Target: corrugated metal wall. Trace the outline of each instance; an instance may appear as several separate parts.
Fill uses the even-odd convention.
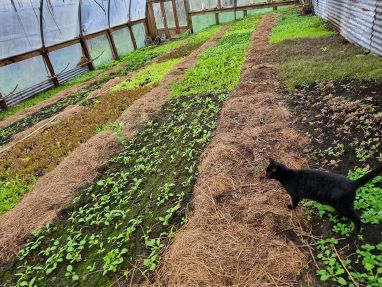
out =
[[[382,0],[312,0],[314,9],[317,15],[337,27],[341,35],[348,40],[361,46],[369,50],[374,53],[382,56]]]

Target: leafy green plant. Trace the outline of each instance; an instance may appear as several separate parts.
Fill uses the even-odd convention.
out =
[[[208,49],[202,53],[196,67],[187,71],[182,81],[172,84],[171,88],[173,96],[207,93],[212,92],[228,92],[232,90],[239,80],[242,65],[244,61],[244,53],[249,45],[250,35],[256,27],[260,17],[251,17],[235,23],[223,36],[215,47]]]
[[[156,84],[162,80],[169,72],[173,70],[174,66],[182,60],[178,58],[179,59],[174,59],[159,63],[155,63],[143,69],[139,72],[133,77],[115,86],[112,90],[114,92],[126,89],[134,89],[140,87],[150,87]]]

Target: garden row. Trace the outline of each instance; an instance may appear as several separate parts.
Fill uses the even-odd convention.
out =
[[[141,70],[133,77],[118,85],[111,91],[105,93],[98,97],[87,101],[85,106],[67,118],[50,127],[46,128],[43,132],[35,135],[15,145],[0,155],[0,215],[12,208],[21,198],[27,192],[31,189],[36,179],[53,169],[69,154],[77,147],[118,119],[122,112],[136,100],[145,94],[161,81],[183,58],[176,58],[180,56],[185,57],[216,34],[222,27],[214,27],[198,34],[189,39],[186,44],[172,49],[169,53],[165,54],[167,60],[154,63]],[[50,112],[58,112],[53,108],[63,102],[68,103],[73,96],[69,96],[48,107]],[[153,50],[157,56],[159,48],[161,54],[169,49],[167,45],[149,51],[150,56],[145,58],[146,60],[153,56]],[[39,117],[35,115],[24,117],[25,122],[30,117],[34,120]],[[42,115],[44,111],[42,110],[36,113]],[[139,66],[143,65],[144,61],[142,59]]]
[[[136,283],[151,277],[159,262],[162,250],[179,226],[185,222],[185,213],[188,207],[198,169],[198,162],[200,155],[212,137],[219,111],[228,94],[238,82],[251,35],[258,22],[258,18],[248,18],[234,24],[223,36],[216,46],[204,51],[201,55],[195,68],[189,70],[181,81],[172,85],[170,99],[157,114],[152,117],[132,140],[124,143],[123,151],[115,157],[111,161],[94,184],[79,193],[72,205],[65,209],[55,222],[35,235],[28,245],[22,250],[12,266],[3,267],[0,276],[6,286],[14,284],[18,286],[106,286],[125,282]],[[119,89],[134,84],[134,80],[115,88]],[[191,84],[201,82],[203,88],[199,90]]]
[[[309,145],[303,152],[309,156],[312,167],[333,171],[347,175],[352,179],[358,178],[375,166],[382,156],[381,134],[382,118],[382,60],[349,43],[328,29],[318,17],[299,17],[296,12],[289,12],[282,17],[272,36],[272,41],[280,68],[279,76],[286,84],[290,91],[286,98],[290,107],[294,112],[296,126],[307,134],[310,141]],[[332,284],[347,286],[382,286],[382,242],[381,238],[382,222],[382,177],[378,177],[358,190],[355,205],[363,224],[362,235],[355,239],[352,234],[353,224],[340,216],[331,208],[314,202],[306,202],[307,216],[312,226],[313,234],[311,246],[317,265],[310,264],[322,281],[328,281]]]

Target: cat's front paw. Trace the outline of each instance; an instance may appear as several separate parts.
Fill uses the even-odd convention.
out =
[[[289,204],[287,205],[288,209],[292,210],[296,208],[290,204]]]

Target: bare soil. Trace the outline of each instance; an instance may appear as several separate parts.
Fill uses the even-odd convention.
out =
[[[290,127],[292,117],[282,100],[283,96],[277,78],[277,70],[273,62],[272,50],[268,42],[269,37],[276,20],[274,15],[264,16],[252,37],[252,46],[249,50],[240,83],[222,108],[214,138],[202,157],[199,176],[194,191],[194,211],[189,216],[187,225],[177,233],[172,244],[167,249],[157,274],[154,286],[298,286],[297,275],[307,261],[307,257],[295,244],[297,237],[296,233],[302,216],[302,209],[292,212],[287,209],[289,198],[276,182],[260,180],[259,173],[263,171],[268,162],[268,155],[278,159],[295,168],[306,166],[306,161],[300,157],[297,150],[305,146],[307,142],[305,137]]]
[[[99,175],[98,170],[107,163],[110,157],[118,152],[121,148],[114,134],[110,132],[103,132],[98,134],[85,143],[81,145],[60,163],[56,168],[39,179],[32,191],[27,194],[16,207],[0,217],[0,262],[5,263],[13,258],[22,247],[32,232],[38,230],[55,218],[60,210],[69,203],[78,190],[90,184]],[[202,51],[215,45],[228,27],[218,32],[215,36],[185,58],[183,62],[179,63],[171,73],[166,76],[159,86],[153,89],[127,109],[119,120],[124,122],[123,132],[128,139],[132,138],[135,132],[146,119],[159,110],[166,101],[169,92],[168,87],[169,83],[182,78],[185,72],[196,64],[198,56]],[[107,88],[111,88],[108,83]]]

